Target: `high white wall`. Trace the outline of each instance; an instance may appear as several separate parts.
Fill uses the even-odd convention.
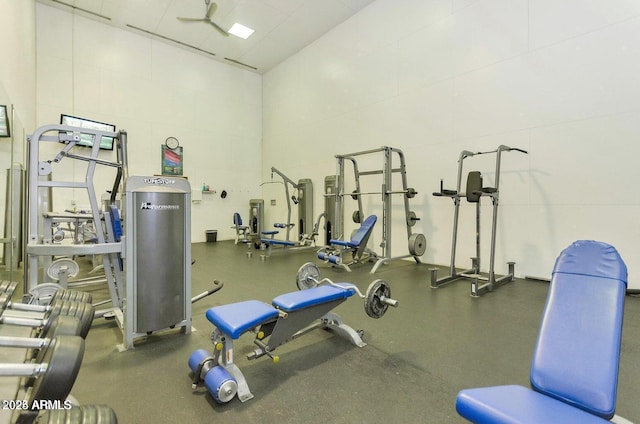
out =
[[[428,263],[449,264],[453,203],[431,195],[443,177],[446,188],[454,188],[460,150],[485,151],[503,144],[528,150],[530,154],[504,153],[501,179],[496,272],[506,272],[506,260],[516,261],[516,275],[549,277],[557,254],[575,239],[597,239],[611,243],[621,251],[630,271],[630,287],[640,288],[640,224],[640,201],[634,193],[640,147],[640,3],[634,0],[607,1],[551,0],[379,0],[264,76],[263,81],[263,179],[268,178],[267,168],[274,165],[294,178],[310,177],[315,185],[316,214],[321,213],[323,176],[335,173],[335,156],[388,145],[402,149],[407,157],[408,183],[420,192],[410,203],[421,219],[413,229],[426,235],[429,247],[423,258]],[[473,207],[463,202],[457,264],[465,268],[474,254]],[[403,210],[399,198],[394,209],[394,255],[406,254]],[[495,177],[489,156],[468,159],[468,168],[482,171],[488,185]],[[483,207],[483,268],[487,268],[490,230],[490,206]],[[267,207],[267,222],[282,220],[284,201],[275,208]],[[379,196],[367,199],[368,213],[379,213]],[[381,231],[379,227],[371,246],[377,248]],[[381,168],[380,157],[370,166]],[[276,194],[266,193],[267,202]]]
[[[205,230],[218,229],[218,240],[236,237],[231,229],[233,212],[248,212],[248,200],[259,194],[261,146],[261,76],[154,40],[37,3],[37,125],[56,124],[63,113],[114,124],[128,133],[129,175],[152,175],[161,173],[161,146],[167,137],[173,136],[179,139],[184,149],[184,175],[189,177],[195,197],[202,200],[192,204],[192,242],[205,241]],[[88,204],[84,195],[78,192],[62,190],[60,195],[53,194],[55,210]],[[83,179],[85,164],[66,159],[61,162],[55,178]],[[97,191],[111,189],[115,175],[114,169],[104,168],[99,171],[95,180]],[[215,194],[200,194],[203,183],[208,184]],[[103,152],[105,159],[115,159],[115,153]],[[229,192],[225,200],[219,196],[222,190]],[[53,146],[52,156],[60,150],[60,146]]]

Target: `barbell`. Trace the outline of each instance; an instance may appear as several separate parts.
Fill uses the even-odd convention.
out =
[[[389,190],[381,192],[359,192],[355,190],[350,193],[350,196],[356,201],[360,195],[366,195],[383,194],[387,195],[394,194],[405,194],[407,198],[411,198],[415,197],[418,193],[414,188],[409,187],[409,188],[402,190]]]
[[[389,306],[397,307],[399,302],[391,297],[391,292],[390,285],[382,279],[375,280],[369,285],[365,294],[362,294],[358,288],[354,285],[350,284],[346,286],[334,282],[327,278],[321,278],[320,272],[315,263],[307,262],[300,267],[297,273],[296,280],[296,284],[299,290],[303,290],[313,288],[323,284],[327,284],[343,288],[354,289],[358,295],[364,300],[364,307],[366,314],[372,318],[381,318],[386,312]]]

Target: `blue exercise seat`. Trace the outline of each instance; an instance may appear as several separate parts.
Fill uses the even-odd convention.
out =
[[[611,419],[615,412],[624,305],[627,285],[627,268],[616,249],[606,243],[582,240],[575,242],[561,253],[555,264],[530,371],[531,389],[514,385],[461,390],[457,397],[456,410],[464,418],[475,423],[601,423]]]
[[[367,244],[377,220],[377,215],[371,215],[363,221],[361,225],[353,234],[349,241],[335,239],[329,240],[331,247],[320,249],[317,253],[317,257],[322,260],[339,266],[348,271],[351,271],[348,265],[363,262],[364,258],[376,257],[375,253],[367,250]],[[344,253],[351,253],[353,260],[348,264],[344,263],[342,257]],[[331,246],[338,246],[340,249],[336,249]]]

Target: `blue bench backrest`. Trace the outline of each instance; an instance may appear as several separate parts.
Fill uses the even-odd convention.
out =
[[[240,214],[236,212],[233,216],[234,225],[238,226],[242,226],[242,219]]]
[[[373,227],[377,220],[377,215],[372,215],[367,217],[361,225],[359,229],[354,233],[350,241],[354,245],[360,246],[365,239],[367,239],[371,232]]]
[[[616,249],[605,243],[590,241],[577,241],[561,253],[556,261],[548,294],[540,330],[531,366],[530,380],[533,389],[599,416],[608,419],[614,415],[615,409],[623,314],[627,283],[627,268]]]

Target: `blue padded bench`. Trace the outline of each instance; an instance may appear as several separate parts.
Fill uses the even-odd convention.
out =
[[[345,299],[351,296],[356,292],[352,287],[337,287],[329,285],[323,285],[312,288],[295,292],[292,292],[278,296],[272,300],[272,304],[279,309],[285,312],[290,312],[301,309],[336,300]],[[347,283],[339,283],[342,284],[349,284]]]
[[[271,245],[277,245],[292,246],[296,246],[296,243],[291,241],[282,240],[274,239],[268,239],[264,238],[260,240],[262,241],[260,242]]]
[[[234,339],[238,339],[243,333],[269,321],[276,320],[279,314],[278,309],[287,312],[291,312],[317,305],[347,298],[353,295],[355,291],[349,283],[344,283],[347,287],[339,287],[324,285],[304,290],[284,294],[274,298],[272,302],[275,307],[260,301],[252,300],[209,308],[205,315],[208,320],[222,332],[230,336]]]
[[[377,216],[371,215],[365,219],[361,225],[352,236],[350,241],[336,240],[330,240],[330,244],[338,245],[347,247],[355,249],[359,247],[363,242],[370,234],[377,220]]]
[[[208,309],[205,315],[207,319],[221,331],[234,339],[238,339],[243,333],[267,321],[274,320],[278,317],[278,311],[271,306],[263,302],[255,300],[251,300],[219,306]]]
[[[586,423],[606,422],[613,417],[615,410],[624,306],[627,284],[627,268],[616,249],[605,243],[593,241],[576,241],[562,252],[556,261],[553,272],[530,372],[531,389],[513,385],[462,390],[457,396],[456,409],[461,416],[475,423]]]

